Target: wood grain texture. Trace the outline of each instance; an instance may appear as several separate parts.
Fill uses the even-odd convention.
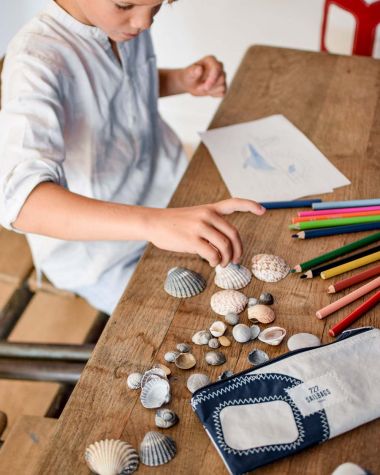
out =
[[[210,297],[217,289],[213,283],[213,272],[205,262],[194,256],[182,255],[161,251],[150,246],[112,316],[61,417],[57,431],[35,471],[39,474],[88,474],[82,453],[88,444],[103,438],[123,438],[137,447],[147,430],[154,430],[154,412],[142,408],[137,393],[127,389],[125,379],[130,372],[144,370],[156,362],[162,362],[164,353],[183,340],[189,342],[195,330],[207,328],[217,318],[210,308]],[[352,181],[352,185],[322,197],[329,199],[371,198],[378,195],[380,135],[380,63],[369,58],[345,57],[275,48],[256,46],[248,51],[227,96],[216,113],[211,128],[247,121],[278,113],[284,114],[319,147],[322,152]],[[253,254],[264,252],[281,255],[292,265],[352,241],[353,236],[337,236],[300,242],[291,239],[287,226],[294,210],[268,211],[263,218],[241,214],[229,218],[240,230],[245,248],[243,264],[249,265]],[[257,474],[328,475],[339,464],[348,460],[359,463],[375,473],[380,469],[377,445],[365,441],[380,439],[380,424],[378,420],[324,444],[256,471]],[[174,368],[171,386],[173,395],[170,405],[180,416],[180,423],[166,432],[174,437],[178,446],[178,456],[169,464],[154,470],[161,474],[177,474],[226,473],[224,466],[190,407],[190,395],[184,384],[190,373]],[[298,332],[312,332],[328,343],[327,326],[332,320],[319,321],[314,316],[317,309],[329,303],[332,297],[326,294],[326,283],[320,280],[303,281],[293,275],[277,284],[266,284],[255,280],[243,291],[249,296],[258,296],[262,290],[273,292],[276,302],[277,324],[286,328],[289,335]],[[229,194],[206,148],[202,144],[197,150],[185,175],[171,203],[172,207],[194,205],[227,198]],[[194,298],[182,301],[171,298],[162,289],[167,270],[176,265],[188,267],[202,273],[208,280],[208,286],[204,293]],[[198,363],[195,369],[207,372],[213,379],[226,368],[238,371],[248,368],[247,353],[254,346],[264,349],[261,342],[242,345],[235,342],[225,352],[228,362],[219,368],[209,368],[203,361],[204,347],[193,348]],[[375,309],[359,321],[357,325],[376,324]],[[283,344],[278,348],[264,348],[273,357],[287,351]],[[138,473],[153,473],[153,469],[141,466]],[[241,321],[248,321],[246,311]]]
[[[21,234],[5,229],[0,226],[0,280],[6,282],[13,283],[20,285],[31,271],[33,266],[32,257],[25,236]]]

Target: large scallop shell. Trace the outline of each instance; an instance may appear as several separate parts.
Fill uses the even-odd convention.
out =
[[[239,324],[235,326],[234,325],[232,332],[234,338],[237,342],[241,343],[245,343],[251,340],[252,338],[252,332],[251,328],[244,324]]]
[[[231,263],[224,267],[217,265],[215,269],[215,279],[214,281],[217,286],[223,289],[232,289],[236,290],[244,288],[248,285],[252,278],[252,274],[249,269],[241,265]]]
[[[158,432],[151,431],[146,434],[140,446],[140,459],[143,464],[150,466],[158,466],[166,463],[173,459],[176,453],[176,444],[172,438]]]
[[[197,295],[203,291],[206,287],[206,281],[200,274],[188,269],[179,267],[175,267],[169,270],[164,286],[165,291],[171,296],[179,298],[185,298]]]
[[[211,381],[209,377],[205,374],[201,373],[194,373],[188,378],[187,383],[187,387],[191,393],[193,393],[197,390],[211,383]]]
[[[135,449],[129,444],[120,440],[111,440],[107,439],[96,442],[88,447],[85,452],[85,459],[88,466],[92,472],[101,475],[128,475],[134,473],[138,467],[139,463],[139,458]]]
[[[167,379],[167,377],[166,373],[163,369],[158,367],[154,367],[146,371],[143,375],[141,379],[141,388],[143,388],[146,383],[153,379],[154,380],[161,379],[159,378]]]
[[[259,322],[265,324],[272,323],[275,319],[275,313],[272,308],[266,305],[258,304],[252,307],[248,307],[248,319],[252,321],[253,322]]]
[[[258,337],[259,340],[267,344],[274,346],[276,346],[280,344],[284,338],[286,334],[286,330],[283,328],[274,326],[274,327],[267,328],[260,333]]]
[[[290,271],[290,267],[288,265],[281,257],[273,255],[267,254],[259,254],[252,257],[252,271],[254,276],[258,279],[262,281],[269,282],[277,282],[281,280],[287,276]]]
[[[164,408],[165,409],[160,409],[156,412],[155,419],[155,423],[157,427],[164,428],[169,428],[173,426],[177,423],[179,419],[176,413],[170,409]]]
[[[211,306],[214,312],[220,315],[224,316],[230,313],[238,314],[242,312],[247,304],[247,297],[242,293],[235,290],[223,290],[215,293],[211,298]]]
[[[147,381],[141,390],[140,398],[142,405],[146,408],[159,408],[164,404],[170,401],[170,387],[169,382],[165,379],[158,377]]]

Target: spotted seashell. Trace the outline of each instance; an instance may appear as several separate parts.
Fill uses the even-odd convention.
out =
[[[286,330],[283,328],[274,326],[274,327],[267,328],[261,332],[259,336],[258,337],[259,340],[267,344],[274,346],[276,346],[280,344],[284,338],[286,334]]]
[[[253,349],[248,355],[248,361],[254,366],[256,366],[264,363],[268,361],[269,361],[269,356],[264,351],[257,349]]]
[[[164,358],[166,362],[173,363],[177,357],[180,353],[179,351],[170,351],[166,353],[165,352]]]
[[[241,343],[245,343],[251,340],[252,336],[252,333],[251,328],[244,324],[239,324],[235,326],[234,325],[232,332],[234,338],[237,342]]]
[[[238,314],[232,313],[227,313],[229,314],[225,315],[225,322],[233,326],[239,323],[240,317]]]
[[[227,327],[225,323],[221,321],[215,321],[211,326],[209,330],[210,330],[210,332],[214,337],[218,337],[222,336],[225,332]]]
[[[179,267],[175,267],[169,270],[164,286],[165,291],[171,296],[179,298],[185,298],[197,295],[203,291],[206,287],[206,281],[200,274],[188,269]]]
[[[235,290],[223,290],[214,294],[211,299],[211,306],[214,312],[220,315],[226,315],[230,313],[240,314],[243,311],[247,303],[247,297],[243,294]]]
[[[139,458],[135,449],[129,444],[120,440],[111,440],[107,439],[96,442],[88,447],[85,452],[85,459],[88,466],[92,472],[101,475],[128,475],[133,473],[137,470],[139,463]]]
[[[165,379],[157,377],[157,379],[150,379],[142,388],[140,396],[140,400],[143,406],[150,409],[155,408],[159,408],[164,404],[170,401],[170,387],[169,382]]]
[[[199,331],[193,335],[192,340],[193,343],[199,345],[207,345],[212,336],[209,330],[201,330]]]
[[[217,265],[215,269],[215,279],[214,281],[217,286],[223,289],[232,289],[236,290],[241,289],[247,286],[250,282],[252,278],[252,274],[249,269],[241,265],[231,263],[224,267]]]
[[[266,254],[257,254],[252,259],[252,271],[254,276],[258,279],[262,281],[269,282],[277,282],[281,280],[287,276],[290,271],[290,268],[286,262],[280,257],[274,255]]]
[[[275,302],[274,301],[273,295],[267,292],[265,292],[261,294],[259,298],[259,303],[265,305],[271,305]]]
[[[136,372],[130,374],[127,379],[127,386],[131,389],[140,389],[141,385],[142,375],[141,373]]]
[[[232,376],[233,376],[234,373],[230,370],[227,370],[223,372],[218,376],[217,381],[225,380],[226,379]]]
[[[251,338],[252,340],[256,339],[259,335],[261,331],[259,326],[257,325],[253,325],[250,327],[251,331]]]
[[[248,319],[252,321],[253,322],[257,322],[261,323],[266,324],[273,322],[275,319],[275,313],[272,308],[268,306],[259,304],[248,308]]]
[[[155,419],[155,423],[157,427],[162,428],[169,428],[173,426],[177,423],[179,419],[176,413],[170,409],[164,408],[165,409],[160,409],[156,412]]]
[[[185,343],[180,343],[176,345],[177,350],[181,353],[185,353],[190,351],[191,350],[191,346],[189,344]]]
[[[155,367],[157,368],[152,368],[144,373],[141,380],[141,388],[143,388],[145,384],[151,380],[152,379],[158,379],[160,378],[167,379],[166,372],[161,368],[159,368]]]
[[[201,373],[195,373],[190,376],[187,381],[187,387],[191,393],[193,393],[197,390],[211,383],[211,381],[209,377],[205,374]]]
[[[172,438],[158,432],[151,431],[146,434],[140,446],[140,459],[143,464],[149,466],[158,466],[166,463],[173,459],[176,453],[176,444]]]
[[[209,365],[216,366],[224,364],[226,362],[226,358],[224,354],[222,352],[218,351],[210,351],[205,354],[205,360]]]
[[[216,349],[220,347],[221,345],[221,344],[218,338],[213,338],[208,342],[208,346],[213,349]]]
[[[175,364],[178,368],[183,369],[185,370],[190,369],[195,366],[196,362],[196,360],[193,354],[189,353],[182,353],[175,359]]]
[[[249,298],[248,299],[248,308],[258,304],[259,302],[259,300],[257,298],[251,297]]]
[[[288,350],[292,351],[304,348],[319,346],[321,345],[321,340],[315,335],[308,333],[300,333],[293,335],[288,339],[287,344]]]

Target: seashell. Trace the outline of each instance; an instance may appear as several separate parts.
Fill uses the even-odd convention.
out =
[[[225,347],[229,347],[231,345],[231,341],[226,336],[222,336],[218,339],[220,343],[220,344]]]
[[[226,379],[232,376],[233,376],[234,373],[230,370],[227,370],[223,372],[218,376],[217,381],[225,380]]]
[[[248,299],[248,307],[251,307],[258,304],[259,302],[259,300],[257,298],[251,297],[249,298]]]
[[[337,467],[333,472],[331,475],[370,475],[370,472],[369,472],[358,465],[354,463],[350,462],[345,462]]]
[[[170,437],[158,432],[151,431],[146,434],[140,445],[140,459],[143,464],[150,466],[158,466],[166,463],[173,459],[176,453],[176,445],[174,440]]]
[[[275,313],[272,308],[269,307],[265,305],[259,304],[256,305],[248,308],[248,319],[254,322],[258,322],[266,324],[273,322],[275,319]]]
[[[206,281],[200,274],[188,269],[180,267],[175,267],[169,270],[164,286],[165,291],[171,296],[179,298],[185,298],[194,296],[200,294],[206,287]]]
[[[233,326],[237,324],[239,322],[240,318],[238,314],[232,313],[227,313],[229,314],[225,315],[225,322]]]
[[[182,353],[175,359],[175,364],[178,368],[183,369],[185,370],[190,369],[195,366],[196,362],[196,360],[193,354],[189,353]]]
[[[191,350],[191,346],[189,344],[185,343],[180,343],[176,345],[177,350],[181,353],[185,353],[190,351]]]
[[[259,340],[270,345],[275,346],[279,345],[282,341],[284,338],[286,334],[286,330],[284,328],[273,326],[275,327],[269,327],[262,331],[258,337]]]
[[[201,373],[194,373],[188,378],[187,383],[187,387],[191,393],[193,393],[197,390],[211,383],[211,381],[209,377],[205,374]]]
[[[290,271],[290,267],[288,265],[281,257],[273,255],[267,254],[259,254],[252,257],[252,271],[254,276],[258,279],[262,281],[269,282],[277,282],[281,280],[287,276]]]
[[[210,351],[205,354],[205,359],[207,363],[213,366],[216,366],[224,364],[226,362],[226,358],[224,354],[222,352],[218,351]]]
[[[259,335],[261,331],[258,325],[253,325],[250,327],[251,331],[251,338],[252,340],[256,339]]]
[[[312,347],[321,345],[321,340],[315,335],[308,333],[299,333],[290,337],[287,342],[287,346],[290,351],[296,350],[298,349]]]
[[[140,389],[141,387],[142,374],[137,372],[130,374],[127,379],[127,386],[131,389]]]
[[[160,378],[167,379],[166,374],[164,370],[160,368],[150,368],[152,369],[146,371],[143,375],[141,381],[141,388],[143,388],[145,384],[151,380],[152,379],[158,379]]]
[[[259,304],[267,305],[271,305],[274,303],[274,299],[272,294],[265,292],[261,294],[259,298]]]
[[[193,343],[199,345],[206,345],[212,337],[212,336],[209,330],[203,330],[199,331],[193,335],[192,340]]]
[[[140,396],[140,400],[142,404],[145,408],[159,408],[164,404],[170,401],[170,387],[169,382],[165,379],[157,377],[157,379],[152,379],[144,384]]]
[[[222,336],[225,332],[227,327],[225,323],[221,321],[215,321],[211,326],[209,330],[213,337],[218,337]]]
[[[166,366],[162,364],[158,363],[153,366],[154,370],[156,368],[158,368],[164,371],[166,377],[170,376],[171,374],[171,369]]]
[[[234,325],[232,332],[233,336],[236,341],[240,343],[244,343],[250,341],[252,337],[252,333],[251,328],[244,324],[239,324],[235,326]]]
[[[215,269],[215,277],[214,281],[217,286],[223,289],[232,289],[236,290],[241,289],[247,286],[250,282],[252,278],[252,274],[250,270],[242,265],[230,263],[224,268],[218,264]]]
[[[164,408],[165,409],[160,409],[156,412],[155,419],[155,423],[157,427],[162,428],[169,428],[175,425],[179,420],[179,419],[176,413],[170,409]]]
[[[253,349],[248,355],[248,360],[252,365],[256,366],[266,362],[269,361],[269,356],[264,351],[257,349]]]
[[[173,363],[177,357],[180,353],[181,352],[175,351],[170,351],[166,353],[165,352],[164,358],[166,362]]]
[[[243,311],[247,303],[247,297],[243,294],[235,290],[223,290],[215,293],[211,298],[211,306],[214,312],[220,315],[226,315],[230,313],[234,313],[238,314]]]
[[[219,348],[221,344],[219,340],[217,339],[219,338],[211,338],[213,339],[209,340],[208,345],[210,348],[216,349]]]
[[[111,440],[107,439],[105,440],[98,441],[88,447],[85,452],[85,459],[88,466],[92,472],[101,475],[128,475],[133,473],[137,470],[139,463],[139,458],[135,449],[129,444],[120,440]]]

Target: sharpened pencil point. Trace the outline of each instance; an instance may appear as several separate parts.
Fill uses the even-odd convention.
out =
[[[290,273],[295,273],[296,271],[294,268],[290,270]]]
[[[294,234],[290,236],[293,238],[298,238],[299,237],[298,234]]]
[[[300,279],[305,279],[308,277],[304,274],[300,276]]]

